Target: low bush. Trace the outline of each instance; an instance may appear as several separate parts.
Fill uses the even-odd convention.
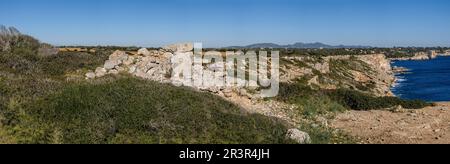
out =
[[[336,102],[331,99],[324,93],[317,90],[312,89],[311,87],[299,82],[293,84],[283,83],[280,84],[280,91],[277,99],[291,104],[296,104],[294,105],[298,106],[299,113],[306,117],[313,117],[317,115],[321,115],[326,114],[332,112],[341,112],[346,110],[342,105]]]
[[[100,51],[93,54],[86,53],[80,52],[61,52],[56,55],[41,58],[38,63],[42,70],[44,74],[54,76],[62,76],[68,73],[83,69],[90,70],[94,70],[98,67],[103,65],[105,60],[107,60],[109,55],[109,51]]]
[[[346,108],[354,110],[374,110],[390,108],[400,105],[405,108],[410,109],[418,109],[433,105],[432,103],[428,103],[420,100],[406,100],[396,97],[377,97],[354,90],[347,89],[327,90],[316,90],[311,88],[311,87],[301,83],[289,84],[285,83],[280,86],[280,93],[277,99],[286,102],[298,105],[303,108],[306,115],[310,115],[326,113],[328,111],[342,111]]]
[[[397,97],[375,97],[367,94],[352,90],[346,89],[339,89],[334,91],[327,91],[330,98],[351,109],[356,110],[365,110],[382,109],[391,108],[400,105],[405,108],[410,109],[418,109],[433,105],[424,101],[418,100],[404,100]]]

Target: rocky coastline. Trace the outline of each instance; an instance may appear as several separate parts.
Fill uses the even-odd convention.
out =
[[[419,52],[415,53],[412,57],[406,57],[396,58],[392,58],[389,60],[396,61],[415,60],[431,60],[436,58],[440,56],[450,56],[450,50],[448,50],[442,53],[439,53],[434,50],[431,50],[427,52]]]
[[[397,74],[402,74],[406,73],[410,71],[410,69],[403,67],[393,66],[393,68],[392,68],[394,73]]]

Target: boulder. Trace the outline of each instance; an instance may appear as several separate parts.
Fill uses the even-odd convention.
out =
[[[85,73],[87,74],[85,75],[87,79],[94,79],[96,76],[97,75],[93,72],[87,72],[89,73]]]
[[[241,88],[239,91],[239,95],[243,97],[246,97],[250,99],[253,99],[254,96],[247,91],[247,89]]]
[[[116,69],[118,72],[122,72],[126,71],[126,69],[122,67],[116,67]]]
[[[109,60],[113,60],[124,61],[128,59],[128,54],[126,54],[126,52],[118,50],[116,51],[112,54],[110,55]]]
[[[123,62],[128,60],[128,55],[123,51],[116,50],[113,54],[110,55],[109,60],[106,61],[104,65],[104,68],[108,70],[115,68],[117,66],[118,66],[123,63]]]
[[[115,67],[121,64],[118,60],[107,60],[104,65],[104,68],[108,70],[114,69]]]
[[[287,133],[287,138],[291,139],[295,141],[300,144],[309,144],[311,143],[311,139],[308,133],[300,131],[301,130],[295,129],[289,129]]]
[[[161,52],[157,50],[150,50],[152,51],[148,51],[150,52],[150,56],[159,56]]]
[[[166,52],[162,54],[163,57],[167,59],[171,59],[174,55],[173,54],[169,52]]]
[[[390,111],[394,113],[404,113],[408,112],[407,109],[404,108],[400,105],[397,106],[392,108]]]
[[[234,90],[227,88],[222,91],[222,92],[225,97],[228,98],[233,96],[233,91]]]
[[[133,66],[129,67],[129,73],[132,74],[136,72],[137,68],[134,64]]]
[[[157,73],[158,69],[154,67],[150,68],[146,73],[150,76],[153,76],[155,73],[156,71]]]
[[[134,64],[135,60],[135,57],[131,56],[129,56],[127,60],[122,63],[127,66]]]
[[[109,73],[110,74],[116,75],[119,74],[119,71],[114,69],[112,70],[110,70]]]
[[[145,72],[141,70],[137,69],[134,73],[135,76],[143,78],[147,78],[147,74],[146,70]]]
[[[95,70],[95,76],[98,77],[102,77],[106,75],[107,71],[105,68],[99,67]]]
[[[193,51],[194,45],[191,43],[181,43],[177,44],[174,44],[163,47],[163,49],[168,51],[175,52],[188,52]]]
[[[148,56],[150,55],[150,53],[146,48],[143,48],[139,49],[137,54],[139,55]]]

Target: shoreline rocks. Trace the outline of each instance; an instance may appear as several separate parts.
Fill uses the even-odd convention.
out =
[[[427,52],[418,52],[413,55],[415,56],[409,57],[395,58],[391,58],[390,60],[394,61],[398,61],[415,60],[431,60],[436,58],[440,56],[450,56],[450,52],[446,52],[441,54],[438,54],[435,50],[431,50]]]
[[[404,67],[400,67],[394,66],[392,69],[394,73],[399,74],[403,74],[409,72],[410,70]]]

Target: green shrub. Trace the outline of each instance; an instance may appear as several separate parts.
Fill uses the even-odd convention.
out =
[[[276,99],[287,103],[296,105],[298,114],[299,114],[308,120],[314,120],[316,116],[325,116],[331,113],[338,112],[342,112],[347,109],[339,103],[329,98],[327,94],[319,90],[315,90],[300,81],[295,83],[280,83],[280,90],[279,94]],[[309,134],[313,143],[316,144],[332,144],[336,143],[341,144],[355,143],[355,140],[351,137],[342,133],[336,132],[332,129],[325,127],[320,126],[310,122],[304,122],[300,125],[299,129]]]
[[[30,36],[24,35],[19,35],[18,37],[17,35],[17,39],[14,43],[13,41],[12,44],[11,48],[13,51],[22,50],[26,50],[33,51],[37,53],[38,48],[39,50],[40,44],[39,40],[36,39]]]
[[[299,97],[303,98],[304,97],[308,97],[314,95],[316,92],[308,86],[299,81],[299,82],[291,84],[289,83],[280,83],[280,88],[279,93],[277,97],[277,99],[284,101],[294,101]]]
[[[106,52],[98,52],[94,54],[85,53],[81,52],[60,52],[59,54],[51,56],[41,58],[38,63],[42,70],[43,70],[43,74],[54,76],[62,76],[67,73],[72,72],[83,69],[87,69],[94,70],[98,67],[103,65],[105,60],[107,60],[109,55],[108,51]]]
[[[382,109],[391,108],[400,105],[408,109],[418,109],[426,107],[432,105],[432,104],[423,101],[417,100],[412,101],[408,100],[403,100],[397,97],[375,97],[367,94],[352,90],[346,89],[339,89],[335,91],[329,91],[328,94],[332,99],[351,109],[356,110],[365,110]]]
[[[186,88],[180,88],[132,78],[121,78],[107,82],[100,82],[96,84],[87,83],[67,85],[60,92],[31,103],[23,107],[28,119],[24,119],[19,127],[20,131],[15,134],[20,142],[27,143],[291,143],[285,139],[286,126],[278,120],[255,114],[245,114],[236,106],[218,97],[205,93],[199,93]]]
[[[341,112],[347,110],[343,106],[329,98],[327,95],[317,90],[312,89],[311,87],[306,85],[301,82],[298,82],[293,84],[283,83],[280,84],[280,91],[277,99],[288,103],[297,105],[299,107],[298,109],[301,114],[306,117],[313,117],[317,115],[323,115],[332,112]]]
[[[312,115],[326,113],[326,111],[343,111],[342,106],[349,109],[358,110],[374,110],[390,108],[400,105],[405,108],[410,109],[418,109],[433,105],[424,101],[418,100],[406,100],[396,97],[377,97],[354,90],[347,89],[327,90],[315,90],[305,84],[299,83],[289,84],[283,83],[280,88],[280,93],[277,99],[282,101],[301,106],[306,115]]]

